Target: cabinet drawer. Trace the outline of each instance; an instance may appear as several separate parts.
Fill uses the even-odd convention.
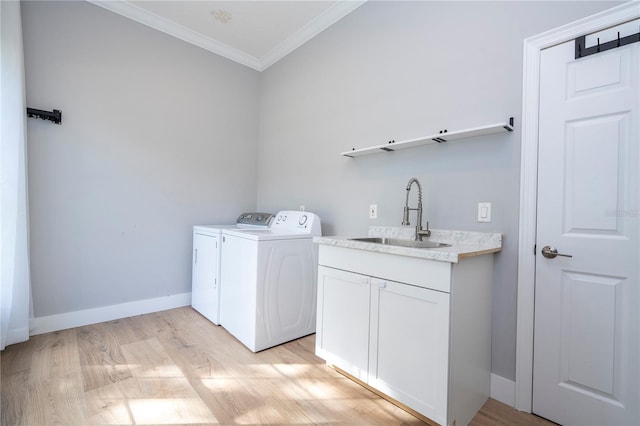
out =
[[[437,261],[369,251],[325,245],[319,245],[319,264],[330,267],[355,272],[380,278],[445,292],[450,292],[450,284],[452,263]]]

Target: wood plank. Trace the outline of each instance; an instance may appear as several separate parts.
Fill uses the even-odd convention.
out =
[[[81,371],[77,341],[75,331],[71,330],[65,330],[41,335],[39,339],[33,342],[33,347],[31,353],[31,363],[29,379],[30,383],[36,383],[68,376]]]
[[[175,363],[171,357],[164,349],[164,348],[157,338],[150,339],[121,346],[121,351],[132,378],[133,377],[172,378],[184,378],[183,372]]]
[[[121,351],[121,348],[113,328],[107,323],[100,323],[76,329],[78,340],[78,348],[84,385],[84,390],[86,391],[109,385],[115,382],[132,377],[127,363]]]
[[[472,420],[469,425],[472,426],[510,426],[514,425],[523,426],[551,426],[556,424],[535,415],[518,411],[507,405],[496,400],[490,398]]]
[[[24,411],[28,408],[24,402],[25,396],[28,392],[29,376],[30,370],[26,369],[13,374],[5,374],[3,364],[2,372],[1,387],[0,424],[5,425],[15,425],[20,423],[20,421],[25,415]]]
[[[8,346],[2,351],[0,353],[0,357],[3,375],[9,375],[25,371],[29,371],[31,367],[31,356],[34,350],[35,339],[31,339],[25,342]]]
[[[85,415],[85,403],[81,372],[61,375],[51,379],[42,381],[31,381],[28,385],[26,395],[23,396],[23,407],[21,411],[22,415],[17,424],[34,425],[59,425],[86,424]]]

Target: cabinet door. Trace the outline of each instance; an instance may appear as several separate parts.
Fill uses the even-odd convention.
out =
[[[192,288],[192,307],[214,323],[219,325],[219,297],[218,274],[218,237],[195,232],[193,240]]]
[[[318,275],[318,310],[316,344],[316,354],[331,364],[343,370],[361,380],[367,381],[368,369],[369,325],[370,290],[369,277],[340,270],[319,266]]]
[[[400,283],[371,278],[371,346],[369,362],[369,384],[442,425],[446,423],[448,384],[449,320],[449,294]]]

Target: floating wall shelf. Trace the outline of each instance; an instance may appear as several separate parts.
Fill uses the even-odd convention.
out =
[[[434,143],[443,143],[452,140],[505,132],[509,132],[513,131],[513,117],[511,117],[508,122],[504,122],[452,132],[445,130],[441,131],[436,135],[401,141],[397,142],[393,140],[385,144],[347,151],[340,153],[344,156],[354,158],[363,156],[373,154],[411,148]]]

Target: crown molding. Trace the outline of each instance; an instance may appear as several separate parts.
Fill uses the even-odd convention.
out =
[[[194,31],[175,22],[141,8],[125,0],[87,0],[88,2],[157,30],[251,68],[259,71],[263,71],[363,4],[368,0],[339,1],[319,15],[298,31],[293,34],[275,47],[260,59]]]
[[[139,7],[125,0],[116,1],[110,0],[87,0],[88,2],[165,33],[241,64],[260,71],[262,68],[259,60],[253,56],[240,51],[203,35],[166,18],[160,16]]]
[[[260,59],[262,70],[266,69],[296,49],[301,46],[332,25],[368,1],[366,0],[345,0],[337,2],[308,23],[302,28],[294,33],[282,42],[269,51],[265,56]]]

